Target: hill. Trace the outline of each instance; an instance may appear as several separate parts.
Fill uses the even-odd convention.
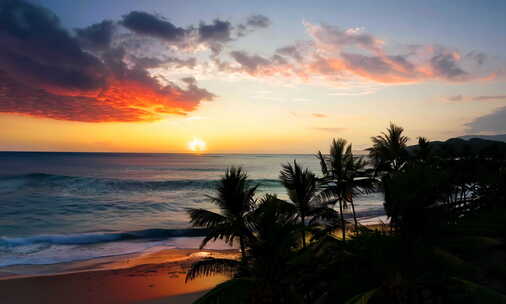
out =
[[[506,155],[506,142],[501,141],[476,138],[472,138],[467,140],[462,138],[451,138],[445,141],[433,141],[429,143],[434,152],[439,153],[454,155],[483,154],[496,155]],[[408,146],[408,151],[413,152],[418,149],[418,145]],[[502,135],[506,137],[506,135]]]
[[[501,134],[497,135],[466,135],[458,137],[459,138],[466,140],[472,139],[473,138],[477,138],[487,140],[495,141],[506,142],[506,134]]]

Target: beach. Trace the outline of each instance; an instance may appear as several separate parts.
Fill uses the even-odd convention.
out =
[[[211,195],[225,169],[231,164],[245,166],[253,184],[259,184],[258,197],[270,192],[285,200],[287,192],[278,180],[280,165],[294,160],[306,164],[316,172],[320,166],[314,155],[217,155],[94,153],[0,153],[0,160],[5,165],[0,168],[0,199],[3,204],[0,211],[0,291],[3,303],[119,303],[190,303],[226,278],[222,276],[200,278],[185,284],[185,271],[192,262],[210,256],[235,256],[238,252],[220,241],[208,244],[205,250],[198,250],[203,235],[202,231],[192,229],[186,212],[187,208],[202,208],[210,210],[216,208],[205,195]],[[357,213],[362,224],[376,223],[384,216],[381,194],[374,193],[357,198]]]
[[[93,261],[98,268],[92,269],[81,269],[90,266],[90,261],[75,263],[65,266],[74,271],[45,275],[19,275],[9,276],[5,271],[0,279],[0,293],[2,297],[2,303],[123,303],[191,303],[206,292],[205,291],[224,281],[229,278],[222,275],[201,278],[185,283],[186,270],[195,261],[208,257],[219,257],[236,258],[238,254],[237,250],[188,250],[170,249],[136,257],[129,256],[120,258],[114,263],[109,263],[101,269],[99,265],[105,261]],[[18,271],[23,266],[18,266]]]

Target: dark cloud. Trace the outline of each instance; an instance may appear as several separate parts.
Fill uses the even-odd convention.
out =
[[[501,107],[497,109],[493,112],[489,114],[479,117],[470,122],[464,125],[469,129],[467,130],[469,133],[488,132],[502,132],[500,133],[506,132],[506,105],[505,107]]]
[[[12,76],[27,82],[45,86],[57,87],[61,86],[72,89],[87,90],[102,88],[104,84],[105,70],[100,60],[84,51],[80,48],[79,44],[68,32],[61,28],[58,18],[49,11],[41,7],[20,1],[12,0],[4,0],[0,5],[0,69]]]
[[[258,28],[266,28],[270,26],[271,24],[271,20],[267,17],[263,15],[257,14],[258,15],[253,15],[248,18],[246,22],[246,25],[251,27]]]
[[[181,42],[188,30],[176,26],[160,17],[145,12],[137,11],[133,11],[123,17],[121,24],[128,29],[138,34],[150,36],[161,39],[165,41],[174,43]]]
[[[148,70],[165,64],[179,66],[195,65],[195,58],[183,59],[172,57],[151,58],[147,57],[135,57],[120,45],[112,46],[111,40],[114,29],[114,22],[107,21],[82,29],[76,30],[76,37],[72,36],[60,26],[58,18],[51,12],[41,7],[18,0],[4,0],[0,5],[0,89],[0,112],[14,113],[58,119],[90,122],[131,121],[147,121],[161,119],[166,114],[184,114],[195,109],[202,100],[212,100],[215,96],[206,90],[198,87],[196,81],[185,79],[181,87],[170,79],[154,79]],[[124,17],[131,28],[148,35],[168,37],[172,34],[173,39],[179,39],[178,29],[174,30],[160,19],[158,25],[144,15],[135,12]],[[100,52],[85,52],[81,47],[95,50]]]
[[[506,100],[506,95],[497,95],[493,96],[477,96],[472,98],[472,100],[477,101],[495,101]]]
[[[293,46],[286,46],[288,47],[279,48],[275,51],[278,53],[282,55],[288,56],[294,58],[297,62],[302,61],[302,56],[298,50],[297,47]]]
[[[219,54],[223,49],[225,43],[232,41],[231,34],[233,28],[230,22],[217,19],[210,24],[206,24],[201,22],[198,28],[198,34],[200,42],[206,44],[211,50],[215,56]]]
[[[472,51],[468,53],[467,52],[466,57],[469,58],[474,61],[479,65],[480,65],[484,64],[487,58],[486,54],[482,53],[483,52]]]
[[[253,15],[247,18],[245,22],[243,23],[238,24],[236,28],[237,30],[237,36],[240,37],[244,36],[258,29],[265,28],[269,27],[271,24],[271,20],[267,17],[263,15],[257,14],[258,15]]]
[[[231,34],[232,26],[230,22],[217,19],[210,24],[200,23],[198,29],[199,37],[200,41],[207,42],[211,41],[214,42],[227,42],[231,40]]]
[[[112,42],[113,34],[115,27],[114,22],[109,20],[105,20],[99,23],[94,24],[82,29],[75,29],[78,38],[84,48],[93,49],[99,50],[108,48]]]
[[[185,28],[179,27],[159,16],[145,12],[137,11],[133,11],[124,16],[120,24],[129,30],[140,36],[135,39],[131,39],[130,44],[138,43],[143,45],[143,37],[149,36],[179,47],[184,48],[191,49],[201,45],[205,45],[211,50],[214,58],[220,54],[226,44],[259,28],[264,28],[270,26],[270,21],[267,17],[260,15],[254,15],[249,17],[246,21],[235,26],[230,22],[225,20],[215,19],[210,23],[200,22],[198,26],[192,26]]]
[[[251,73],[254,73],[259,67],[263,66],[267,66],[271,64],[271,61],[267,59],[257,55],[250,55],[243,51],[233,51],[229,53],[244,69]]]
[[[452,80],[457,80],[467,75],[467,74],[463,69],[459,67],[457,62],[458,60],[454,54],[450,53],[445,53],[443,54],[439,54],[431,58],[430,63],[432,67],[439,77],[440,76]]]

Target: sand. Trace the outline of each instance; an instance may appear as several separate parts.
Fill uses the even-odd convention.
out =
[[[79,262],[32,266],[24,265],[8,267],[3,267],[0,273],[0,303],[4,304],[17,303],[49,303],[53,304],[66,303],[92,303],[99,304],[108,303],[179,304],[192,303],[210,289],[229,278],[223,275],[219,275],[196,279],[185,284],[186,271],[191,264],[206,257],[214,257],[239,258],[239,253],[237,249],[219,250],[169,249],[138,255],[126,255],[119,257],[108,257]],[[368,229],[381,230],[386,230],[386,225],[367,225]],[[51,273],[51,275],[37,275],[37,271],[41,273]],[[336,231],[336,236],[340,237],[340,232]]]
[[[182,250],[172,249],[157,252],[142,256],[118,260],[117,264],[106,264],[112,268],[89,271],[79,270],[79,267],[85,267],[89,265],[73,265],[77,272],[47,275],[16,277],[4,277],[0,279],[0,291],[1,303],[50,303],[54,304],[61,303],[158,303],[191,303],[214,286],[228,279],[228,277],[220,275],[196,279],[186,284],[185,281],[186,271],[191,263],[206,257],[219,257],[238,258],[238,250]]]

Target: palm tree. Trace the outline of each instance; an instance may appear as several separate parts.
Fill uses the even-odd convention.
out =
[[[334,139],[331,145],[329,156],[325,157],[319,150],[317,156],[319,159],[323,175],[322,186],[325,189],[319,194],[330,202],[335,202],[339,203],[340,214],[342,230],[343,241],[346,236],[346,223],[344,219],[344,211],[347,207],[349,202],[351,206],[356,230],[358,227],[358,223],[356,215],[353,197],[359,194],[369,192],[373,186],[372,180],[365,173],[365,167],[367,164],[361,157],[357,158],[353,156],[351,143],[348,145],[346,139]]]
[[[204,209],[197,209],[191,208],[187,210],[190,217],[190,223],[195,227],[206,228],[208,232],[201,244],[200,248],[203,248],[210,240],[223,239],[229,244],[233,244],[234,240],[239,239],[241,254],[244,258],[245,252],[245,240],[249,236],[245,221],[245,215],[253,209],[255,204],[254,196],[258,185],[253,186],[249,183],[247,175],[240,167],[232,167],[226,170],[225,174],[218,183],[215,196],[207,196],[221,211],[218,213]]]
[[[202,298],[199,303],[223,303],[228,294],[237,294],[239,298],[231,299],[230,303],[237,303],[250,302],[249,300],[239,301],[240,297],[256,298],[266,296],[276,299],[286,299],[289,288],[285,288],[290,282],[291,276],[287,276],[287,271],[292,267],[290,262],[297,253],[296,249],[299,243],[297,231],[301,228],[297,218],[297,211],[292,204],[279,199],[274,195],[266,194],[255,208],[245,216],[246,228],[250,237],[245,241],[246,251],[240,261],[228,259],[219,259],[211,258],[199,261],[193,264],[187,274],[186,281],[202,276],[207,276],[215,274],[223,274],[232,275],[233,279],[217,286]]]
[[[390,125],[386,133],[384,132],[377,136],[372,137],[373,147],[366,149],[369,151],[369,155],[374,163],[377,171],[384,171],[389,172],[401,170],[407,161],[407,154],[406,145],[409,138],[403,135],[402,134],[404,130],[403,128],[392,123]]]
[[[423,137],[418,137],[418,148],[415,153],[415,157],[417,162],[424,164],[426,164],[430,162],[432,158],[433,154],[432,147],[430,144],[430,142],[427,138]]]
[[[304,169],[294,160],[293,165],[289,163],[282,165],[282,169],[279,177],[284,187],[286,188],[290,201],[294,204],[297,211],[298,217],[303,227],[302,234],[302,242],[304,249],[306,246],[306,219],[313,214],[316,207],[316,196],[318,188],[316,175],[308,169]]]

